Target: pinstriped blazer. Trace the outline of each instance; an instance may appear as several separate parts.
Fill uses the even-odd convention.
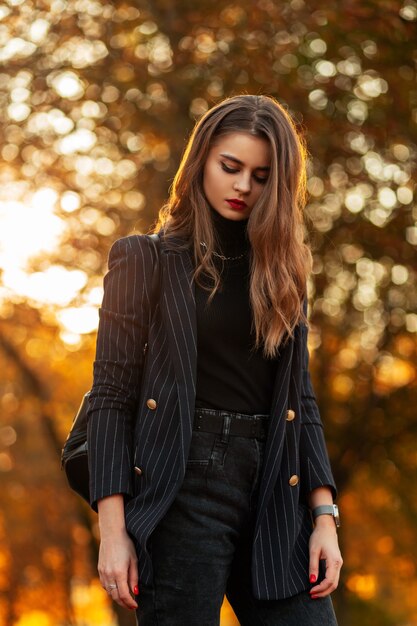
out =
[[[131,236],[118,240],[110,250],[108,272],[104,280],[104,295],[100,315],[93,383],[90,399],[88,433],[91,505],[95,508],[99,498],[118,493],[124,494],[126,526],[137,547],[141,582],[149,584],[152,580],[152,562],[146,546],[151,533],[174,499],[184,477],[191,438],[196,389],[196,311],[192,278],[192,257],[188,250],[160,240],[161,279],[159,300],[152,315],[148,308],[156,243],[144,236]],[[323,429],[308,371],[307,328],[301,323],[295,330],[295,336],[280,351],[261,481],[252,558],[253,595],[260,599],[278,599],[288,597],[308,588],[308,542],[313,527],[307,503],[307,494],[314,488],[325,485],[335,489],[323,435]],[[135,466],[141,470],[140,475],[133,470]]]

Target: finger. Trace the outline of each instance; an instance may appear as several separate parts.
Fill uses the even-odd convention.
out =
[[[315,550],[311,549],[310,552],[309,573],[309,577],[310,583],[314,584],[317,580],[318,579],[319,565],[319,556],[320,554],[318,550]]]
[[[132,593],[137,596],[139,592],[138,583],[139,585],[139,579],[138,572],[137,561],[132,559],[129,569],[128,575],[129,587]]]
[[[120,598],[118,589],[111,589],[111,590],[107,592],[112,601],[119,605],[120,606],[125,609],[131,607],[127,607],[126,605]]]
[[[310,596],[315,599],[315,598],[324,597],[331,594],[338,586],[330,581],[324,580],[318,585],[313,587],[310,591]]]
[[[112,601],[113,601],[118,604],[124,608],[125,608],[124,604],[120,601],[118,590],[117,588],[115,589],[113,589],[107,590],[107,592]]]
[[[339,575],[338,571],[334,577],[326,576],[326,578],[320,582],[320,584],[314,586],[310,591],[311,597],[325,597],[331,593],[337,588],[339,580]]]
[[[101,581],[102,586],[105,591],[110,595],[112,591],[113,590],[117,589],[117,585],[115,580],[113,578],[112,580],[107,582],[103,581]]]
[[[109,596],[113,599],[119,598],[118,597],[118,592],[117,588],[113,589],[114,588],[107,587],[106,590]]]
[[[138,606],[135,600],[132,596],[126,579],[118,579],[117,583],[118,587],[117,586],[119,604],[127,608],[132,610],[137,608]]]

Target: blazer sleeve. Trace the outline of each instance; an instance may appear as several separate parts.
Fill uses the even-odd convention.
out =
[[[132,497],[132,470],[133,418],[139,395],[144,355],[144,345],[148,337],[149,309],[154,261],[153,242],[144,236],[131,236],[116,241],[109,252],[108,271],[104,279],[104,293],[99,315],[99,323],[93,372],[93,384],[90,395],[87,439],[90,482],[90,502],[93,509],[97,511],[97,501],[105,496],[122,493],[127,499]]]
[[[301,483],[303,487],[303,491],[306,497],[316,487],[329,486],[335,499],[337,493],[326,446],[324,435],[323,426],[311,380],[309,369],[309,355],[307,343],[308,335],[307,325],[302,324],[302,349],[303,359],[301,385],[301,411],[300,460]]]

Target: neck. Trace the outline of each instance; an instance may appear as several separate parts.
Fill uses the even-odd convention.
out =
[[[228,219],[222,216],[216,211],[211,208],[212,222],[215,235],[218,245],[218,252],[226,256],[235,256],[246,253],[249,248],[249,242],[247,238],[247,229],[248,219],[235,221]]]

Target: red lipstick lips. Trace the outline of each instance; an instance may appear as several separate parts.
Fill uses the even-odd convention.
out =
[[[241,200],[237,199],[227,199],[226,201],[228,202],[232,209],[240,211],[244,210],[246,207],[247,206],[245,202]]]

